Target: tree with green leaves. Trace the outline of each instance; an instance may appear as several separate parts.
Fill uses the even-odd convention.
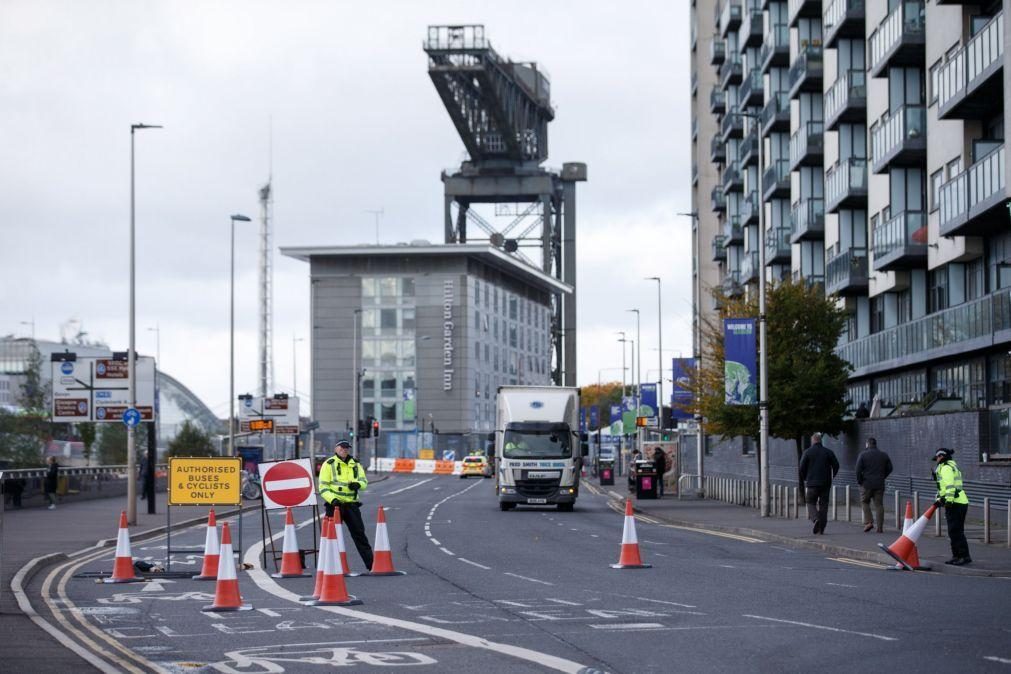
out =
[[[96,440],[97,432],[95,423],[80,423],[78,427],[79,436],[84,446],[83,455],[86,465],[90,465],[92,450]]]
[[[96,449],[98,460],[101,465],[127,465],[127,428],[120,420],[101,423],[97,436]],[[139,456],[146,452],[147,442],[147,434],[141,426],[136,434],[136,450]]]
[[[175,437],[168,445],[167,456],[198,457],[216,455],[210,434],[206,432],[198,426],[186,419]]]
[[[36,467],[42,464],[42,449],[52,436],[52,425],[49,420],[49,387],[42,375],[43,360],[35,343],[31,342],[25,371],[15,401],[19,409],[14,411],[0,410],[0,458],[13,467]]]

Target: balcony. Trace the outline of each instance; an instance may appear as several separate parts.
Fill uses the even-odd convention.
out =
[[[972,119],[988,117],[1003,111],[1004,15],[1000,11],[941,67],[938,77],[938,116],[942,119]]]
[[[747,75],[743,80],[739,90],[739,105],[742,107],[751,107],[762,106],[764,98],[764,93],[762,75],[761,71],[756,68],[749,71]]]
[[[737,30],[740,26],[742,18],[742,10],[740,0],[724,0],[720,10],[718,24],[721,37],[726,38],[730,31]]]
[[[724,116],[721,125],[721,136],[724,142],[732,138],[741,138],[743,135],[743,120],[742,116],[736,113],[729,113]]]
[[[723,235],[716,235],[711,242],[712,254],[712,261],[717,262],[725,261],[727,257],[726,252]]]
[[[774,131],[785,131],[789,130],[790,124],[790,101],[789,96],[785,93],[775,93],[770,98],[763,108],[761,118],[762,131],[763,137]]]
[[[823,62],[823,52],[820,44],[811,43],[803,45],[789,71],[790,98],[795,100],[801,92],[822,92]]]
[[[721,137],[718,135],[711,139],[710,150],[710,158],[713,163],[720,164],[724,163],[726,158],[725,151],[725,145]]]
[[[803,18],[821,18],[821,0],[788,0],[788,15],[789,25],[792,27],[797,25],[798,19]]]
[[[889,271],[919,267],[925,267],[927,256],[927,218],[924,212],[904,211],[895,215],[889,220],[879,225],[872,232],[874,260],[873,267],[875,271]]]
[[[745,284],[759,281],[759,258],[758,251],[752,251],[744,254],[741,259],[740,266],[740,283]]]
[[[825,217],[824,200],[820,198],[807,198],[792,205],[791,212],[791,243],[797,243],[803,240],[819,240],[824,238],[824,223]]]
[[[725,61],[726,55],[726,44],[724,40],[714,38],[710,43],[710,65],[717,66],[721,65]]]
[[[824,124],[820,121],[810,121],[800,125],[796,132],[790,138],[790,160],[791,170],[795,170],[802,166],[819,166],[823,165],[824,135]]]
[[[866,118],[866,98],[867,94],[866,79],[866,73],[861,70],[848,70],[841,73],[837,79],[825,94],[824,103],[824,113],[826,121],[826,125],[829,130],[836,130],[841,122],[864,122]]]
[[[727,59],[720,67],[718,72],[721,89],[726,90],[729,86],[738,85],[741,83],[743,76],[742,63],[737,55],[728,55]]]
[[[721,187],[717,185],[711,192],[711,210],[715,212],[726,212],[726,199]]]
[[[795,284],[802,284],[810,288],[820,287],[823,291],[824,283],[824,275],[804,273],[799,270],[792,271],[792,282]]]
[[[743,244],[743,229],[737,216],[733,216],[724,221],[723,228],[724,246],[728,247],[732,245],[739,245]]]
[[[943,185],[939,192],[939,231],[941,236],[985,235],[1007,227],[1008,215],[1002,207],[1006,199],[1005,168],[1005,147],[1001,144]]]
[[[691,120],[691,137],[693,141],[697,140],[699,129],[699,123],[697,117],[693,116]]]
[[[724,195],[731,192],[743,192],[743,180],[741,176],[737,162],[729,162],[724,169],[721,184]]]
[[[792,256],[790,238],[791,232],[790,228],[784,227],[775,227],[766,231],[765,241],[766,257],[766,265],[781,264],[785,264],[790,262]]]
[[[752,129],[742,141],[739,147],[739,156],[742,166],[758,165],[758,138],[757,127]]]
[[[698,88],[698,77],[697,72],[692,72],[690,78],[690,89],[693,96],[697,94]]]
[[[866,209],[868,193],[868,181],[867,160],[862,158],[851,158],[835,164],[829,168],[825,175],[825,189],[826,211],[830,213],[834,213],[841,209]]]
[[[771,67],[785,67],[789,65],[789,26],[785,24],[775,24],[764,36],[759,58],[762,72],[767,73]]]
[[[926,159],[926,108],[921,105],[901,107],[890,116],[871,129],[872,165],[874,173],[885,173],[890,166],[912,166],[923,165]]]
[[[890,66],[917,65],[923,67],[925,56],[925,9],[923,0],[903,0],[879,25],[871,34],[868,40],[869,69],[873,77],[883,76],[884,69]]]
[[[789,197],[791,187],[789,161],[785,159],[779,159],[771,163],[762,176],[763,197],[767,202],[769,199]]]
[[[743,226],[747,226],[757,224],[759,220],[760,207],[757,193],[751,190],[746,198],[741,201],[740,220]]]
[[[743,295],[743,287],[740,281],[740,273],[736,270],[728,270],[721,282],[721,290],[726,297],[737,297]]]
[[[710,113],[717,115],[722,115],[726,110],[726,93],[714,86],[710,93]]]
[[[863,295],[867,294],[869,277],[867,250],[863,248],[851,248],[828,256],[826,267],[826,293],[840,296]]]
[[[865,33],[865,0],[833,0],[827,4],[823,17],[823,30],[826,46],[830,48],[835,47],[838,38],[862,38]]]
[[[756,6],[750,6],[744,12],[742,26],[739,33],[739,49],[742,54],[747,48],[760,46],[763,38],[763,14],[761,9]],[[750,5],[754,3],[747,2]]]

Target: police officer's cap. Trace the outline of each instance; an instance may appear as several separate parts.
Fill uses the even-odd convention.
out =
[[[336,443],[335,448],[342,447],[346,449],[351,449],[351,445],[348,441],[344,440],[341,440]]]
[[[951,459],[953,453],[952,449],[942,447],[936,450],[934,457],[934,461],[938,461],[947,460]]]

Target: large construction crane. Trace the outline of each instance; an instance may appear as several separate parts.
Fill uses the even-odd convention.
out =
[[[575,183],[587,179],[585,163],[565,163],[560,173],[540,166],[548,158],[548,123],[555,118],[550,99],[550,82],[545,72],[532,62],[514,62],[499,55],[486,38],[483,25],[429,26],[424,48],[429,58],[428,72],[470,156],[455,173],[443,173],[445,208],[445,239],[448,244],[487,241],[573,287],[572,295],[554,295],[552,330],[554,355],[551,376],[558,385],[576,385],[576,224]],[[494,216],[484,217],[472,207],[476,204],[494,204]],[[540,260],[533,262],[523,249],[540,248]]]

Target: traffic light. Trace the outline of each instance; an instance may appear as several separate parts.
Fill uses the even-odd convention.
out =
[[[359,419],[357,433],[360,438],[369,436],[369,431],[372,417],[368,417],[365,419]]]
[[[371,428],[372,436],[378,438],[380,434],[380,424],[378,420],[373,419]]]

